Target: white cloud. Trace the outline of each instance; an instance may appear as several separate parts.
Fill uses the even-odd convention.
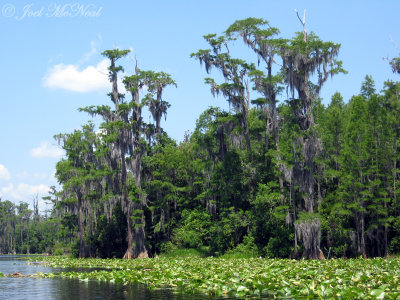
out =
[[[9,185],[0,189],[0,193],[2,197],[6,200],[13,200],[26,201],[31,200],[34,196],[38,195],[40,198],[47,195],[50,190],[48,186],[43,184],[35,185],[31,185],[24,183],[19,183],[16,187],[11,182]]]
[[[15,175],[16,178],[19,179],[25,179],[29,177],[29,173],[28,172],[24,170],[24,171],[21,172]]]
[[[96,41],[92,40],[90,43],[91,48],[89,52],[85,53],[78,63],[78,66],[80,66],[87,62],[91,57],[97,53],[97,47],[99,43]],[[101,36],[99,36],[99,42],[101,42]]]
[[[76,65],[69,64],[67,65],[62,63],[50,67],[43,79],[43,86],[46,87],[56,89],[63,89],[71,91],[85,93],[85,92],[100,91],[104,91],[110,89],[110,83],[108,77],[108,59],[104,59],[95,66],[88,66],[82,70]]]
[[[10,183],[7,187],[2,187],[0,191],[1,193],[0,197],[1,196],[5,196],[4,195],[10,194],[14,187],[14,185]]]
[[[0,197],[4,200],[9,200],[15,203],[22,201],[30,204],[30,209],[33,209],[33,199],[38,197],[38,204],[39,212],[42,213],[47,209],[51,208],[51,205],[41,198],[49,195],[50,187],[46,185],[42,184],[36,185],[32,185],[24,183],[20,183],[16,186],[10,183],[8,186],[0,188]]]
[[[0,180],[9,180],[11,176],[10,175],[9,171],[8,170],[5,166],[0,164]]]
[[[33,173],[33,177],[36,179],[43,180],[49,178],[49,175],[44,173],[35,173],[34,175]]]
[[[19,180],[24,180],[28,178],[32,178],[42,180],[54,180],[55,171],[49,175],[50,174],[42,173],[35,173],[32,175],[28,172],[25,170],[15,175],[14,177]]]
[[[58,147],[50,144],[50,143],[46,141],[47,142],[41,142],[40,146],[36,148],[31,149],[30,151],[30,155],[34,157],[43,158],[58,158],[64,155],[64,151]]]
[[[92,65],[84,66],[92,57],[98,53],[98,49],[102,41],[102,36],[98,35],[96,40],[92,40],[90,43],[90,50],[86,53],[83,54],[76,64],[68,64],[60,63],[49,67],[42,80],[43,87],[54,89],[62,89],[70,91],[82,93],[91,92],[104,92],[106,93],[111,91],[111,84],[108,77],[109,60],[105,58],[96,65]],[[122,79],[126,74],[122,73],[118,73],[118,85],[119,93],[123,94],[127,94]],[[133,47],[128,47],[132,54],[134,50]],[[116,48],[124,49],[124,47],[113,47]]]

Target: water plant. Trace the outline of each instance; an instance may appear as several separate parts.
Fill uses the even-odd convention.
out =
[[[77,278],[81,280],[102,280],[122,284],[142,283],[147,285],[151,289],[168,287],[184,293],[202,293],[222,297],[227,296],[243,297],[256,296],[306,298],[381,299],[396,299],[400,297],[400,258],[353,259],[311,260],[272,259],[252,258],[248,259],[200,258],[167,258],[163,257],[137,260],[105,259],[74,259],[62,257],[44,257],[43,259],[54,267],[82,268],[76,271],[43,274],[38,272],[37,276],[48,277]],[[84,268],[100,268],[102,269],[85,273]]]

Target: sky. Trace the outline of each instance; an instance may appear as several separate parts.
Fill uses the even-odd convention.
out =
[[[0,26],[1,30],[0,71],[0,198],[18,203],[22,201],[32,204],[32,200],[36,195],[40,198],[48,194],[49,187],[58,184],[55,178],[55,164],[63,157],[63,151],[53,137],[57,133],[71,133],[91,119],[86,113],[78,112],[78,108],[93,105],[112,104],[106,95],[111,89],[107,76],[108,61],[100,54],[105,50],[115,48],[132,50],[128,57],[119,61],[124,66],[126,75],[132,75],[135,59],[142,70],[163,71],[169,73],[179,86],[165,89],[164,99],[171,104],[166,121],[162,121],[162,127],[174,140],[182,141],[185,131],[193,131],[198,116],[211,105],[228,109],[226,100],[221,97],[213,98],[208,86],[204,84],[205,70],[189,54],[208,47],[202,36],[211,33],[221,34],[233,21],[251,17],[264,18],[273,26],[280,29],[280,37],[291,38],[298,31],[303,31],[294,9],[302,15],[306,9],[306,25],[308,32],[313,31],[323,40],[342,44],[338,55],[349,74],[336,76],[326,82],[320,94],[324,104],[328,105],[331,97],[336,91],[340,92],[346,102],[354,95],[359,93],[362,81],[367,74],[373,76],[378,92],[386,80],[400,80],[391,70],[387,58],[398,56],[400,52],[400,0],[316,0],[312,1],[292,0],[285,1],[269,0],[205,0],[199,1],[189,0],[179,1],[175,0],[117,1],[74,0],[70,1],[0,0]],[[41,211],[47,207],[42,199],[40,205]],[[243,55],[252,57],[248,49]],[[147,115],[144,121],[151,121]]]

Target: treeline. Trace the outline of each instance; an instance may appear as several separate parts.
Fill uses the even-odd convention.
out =
[[[60,241],[55,239],[56,235],[60,238],[58,223],[61,220],[48,216],[51,211],[45,211],[44,214],[39,214],[39,200],[36,195],[33,199],[33,210],[29,209],[29,204],[25,202],[21,202],[17,205],[8,200],[4,201],[0,198],[0,254],[41,253],[56,253],[61,254],[63,250],[58,250],[53,247]]]
[[[162,72],[144,71],[135,66],[135,74],[122,79],[128,93],[126,97],[118,92],[118,74],[124,69],[116,63],[130,51],[116,49],[102,52],[110,61],[109,76],[113,89],[109,95],[112,105],[92,106],[80,110],[102,117],[103,121],[98,130],[90,122],[74,132],[55,136],[67,154],[56,166],[56,175],[63,188],[51,196],[54,206],[51,218],[55,223],[54,248],[72,252],[78,257],[146,257],[183,248],[199,248],[210,254],[237,253],[269,257],[318,258],[328,257],[383,256],[400,252],[399,153],[400,82],[386,81],[381,91],[377,91],[371,76],[366,76],[359,93],[345,103],[339,92],[334,94],[328,107],[322,104],[319,93],[327,79],[345,71],[337,58],[341,45],[324,41],[305,29],[290,39],[281,38],[278,30],[262,19],[250,18],[234,22],[222,35],[211,34],[204,37],[209,47],[191,54],[205,67],[206,72],[220,79],[206,78],[205,83],[209,85],[213,96],[220,95],[229,102],[229,112],[212,106],[201,114],[192,133],[187,133],[183,142],[178,144],[159,126],[170,105],[163,97],[164,90],[176,85],[171,76]],[[254,63],[233,56],[238,43],[243,43],[253,55]],[[143,122],[142,109],[148,109],[153,117],[154,124]],[[399,73],[399,58],[391,60],[392,71]]]

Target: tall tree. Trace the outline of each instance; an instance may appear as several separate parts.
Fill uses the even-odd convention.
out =
[[[276,95],[280,90],[278,83],[283,79],[278,75],[273,75],[272,70],[275,63],[275,57],[278,53],[279,49],[278,46],[281,40],[274,37],[279,33],[278,29],[269,25],[268,21],[262,19],[252,18],[249,18],[237,21],[230,25],[226,31],[226,35],[231,39],[237,39],[237,36],[241,37],[244,43],[254,51],[258,57],[258,65],[262,59],[265,64],[266,73],[259,70],[253,70],[250,74],[255,85],[255,89],[261,93],[264,97],[263,101],[266,105],[265,109],[267,126],[266,124],[266,147],[268,150],[268,140],[271,130],[274,135],[275,139],[279,141],[277,105]]]
[[[127,198],[123,203],[123,207],[129,217],[128,221],[128,244],[132,245],[133,237],[135,248],[128,249],[123,258],[140,257],[148,257],[145,241],[145,233],[144,229],[145,225],[144,213],[143,211],[146,200],[141,186],[142,158],[145,151],[145,142],[142,138],[144,131],[144,126],[142,116],[142,107],[147,104],[147,99],[140,99],[140,91],[145,84],[146,74],[135,67],[135,75],[123,78],[127,90],[131,93],[132,98],[131,102],[132,112],[130,119],[130,129],[131,131],[130,142],[128,146],[130,156],[130,161],[129,168],[133,175],[133,190],[126,197],[130,196],[132,199]],[[134,232],[131,232],[131,215],[134,211]]]
[[[269,140],[272,132],[276,156],[280,190],[281,204],[285,204],[284,181],[284,167],[281,157],[279,143],[279,126],[277,106],[277,95],[283,89],[280,85],[283,79],[280,74],[273,74],[273,68],[277,63],[275,60],[279,53],[279,46],[285,41],[275,36],[279,34],[279,29],[270,26],[269,22],[263,19],[251,18],[237,21],[230,25],[226,31],[227,36],[234,39],[238,36],[242,38],[244,43],[255,52],[258,58],[258,66],[262,60],[265,65],[265,72],[258,70],[254,70],[249,74],[254,82],[254,89],[258,91],[264,97],[251,102],[261,106],[264,112],[266,124],[265,133],[265,145],[267,152],[269,148]]]
[[[171,77],[170,75],[164,72],[157,72],[147,71],[146,76],[145,84],[146,84],[149,92],[150,92],[147,96],[148,102],[149,100],[148,106],[151,113],[156,124],[156,130],[157,138],[159,139],[161,132],[161,120],[162,116],[167,114],[167,109],[171,106],[168,102],[164,100],[162,96],[165,88],[170,85],[177,86],[175,81]]]
[[[113,49],[102,52],[110,60],[109,77],[112,84],[112,91],[110,95],[115,107],[114,111],[106,106],[89,107],[82,110],[92,114],[98,114],[102,116],[105,122],[102,126],[108,139],[108,146],[111,150],[108,155],[108,164],[110,169],[115,171],[110,190],[111,194],[108,198],[112,203],[117,198],[126,217],[127,229],[127,249],[123,258],[148,257],[146,243],[144,209],[146,202],[145,194],[142,190],[142,159],[146,151],[146,137],[150,142],[151,132],[143,121],[142,114],[142,108],[148,104],[156,122],[156,130],[158,137],[161,133],[160,119],[170,105],[162,99],[162,94],[165,87],[169,85],[176,85],[169,75],[162,72],[158,73],[140,70],[136,65],[134,75],[124,77],[123,82],[126,89],[131,95],[131,101],[125,101],[124,96],[118,93],[118,72],[124,71],[122,66],[116,66],[115,62],[128,54],[128,50]],[[140,92],[145,86],[149,92],[145,97],[140,98]]]
[[[313,108],[316,100],[323,85],[329,77],[344,71],[341,66],[341,62],[336,60],[341,45],[330,42],[323,42],[313,33],[308,34],[304,26],[304,33],[299,33],[292,39],[281,45],[282,73],[291,95],[292,107],[295,120],[299,127],[299,131],[293,143],[293,151],[298,153],[294,161],[293,174],[294,183],[300,187],[301,198],[298,204],[300,211],[305,213],[295,223],[296,238],[301,238],[305,249],[303,257],[316,259],[323,255],[319,247],[320,235],[320,220],[314,215],[313,217],[315,203],[314,178],[314,160],[317,152],[320,147],[320,141],[316,135]],[[311,83],[315,77],[317,83]]]
[[[213,96],[215,96],[221,93],[227,100],[236,112],[240,113],[240,119],[246,144],[247,151],[250,162],[252,159],[252,155],[250,135],[248,120],[248,112],[250,104],[250,91],[248,75],[256,67],[252,64],[248,64],[244,60],[231,57],[226,37],[224,36],[218,36],[215,34],[204,35],[204,38],[209,44],[212,49],[200,50],[196,53],[192,53],[190,57],[194,57],[200,61],[200,64],[204,63],[207,74],[210,73],[211,69],[215,68],[220,70],[226,82],[218,85],[213,78],[205,78],[205,82],[210,85]],[[226,51],[223,51],[224,47]]]
[[[348,119],[347,119],[343,146],[342,151],[342,180],[341,187],[343,191],[340,196],[347,201],[347,207],[355,213],[356,226],[357,252],[366,258],[365,233],[365,222],[366,206],[370,195],[366,181],[369,171],[368,165],[369,157],[367,118],[368,120],[367,104],[365,98],[361,96],[354,96],[349,103]]]
[[[90,123],[87,125],[82,126],[82,130],[76,130],[70,134],[59,134],[54,137],[63,142],[62,146],[66,153],[66,158],[58,162],[56,166],[56,176],[59,182],[63,184],[64,198],[72,194],[76,201],[76,208],[78,216],[79,246],[79,257],[85,257],[93,255],[87,244],[85,237],[84,221],[86,216],[85,209],[87,207],[91,190],[91,183],[97,176],[93,172],[98,169],[96,159],[94,153],[96,135],[94,131],[94,125]]]

